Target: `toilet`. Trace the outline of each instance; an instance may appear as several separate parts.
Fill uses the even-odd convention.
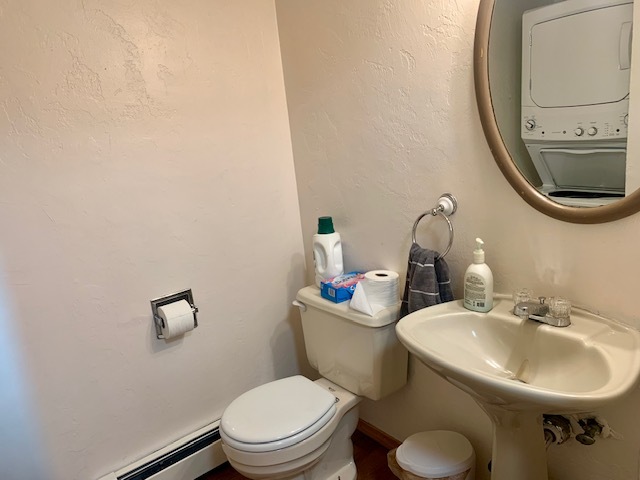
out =
[[[220,425],[222,447],[231,465],[244,476],[254,479],[355,480],[356,476],[351,437],[358,423],[358,405],[363,397],[377,400],[398,390],[406,383],[408,353],[396,338],[395,325],[399,316],[399,305],[384,309],[372,317],[349,309],[348,302],[336,304],[322,298],[318,288],[311,286],[299,290],[294,304],[300,308],[305,346],[309,362],[323,378],[313,381],[299,375],[277,380],[257,387],[239,396],[224,410]]]

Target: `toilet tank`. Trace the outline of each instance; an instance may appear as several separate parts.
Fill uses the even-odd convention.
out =
[[[321,297],[319,289],[313,285],[300,290],[296,298],[300,304],[303,332],[307,356],[310,363],[323,377],[358,395],[377,400],[401,388],[406,383],[407,375],[408,352],[396,337],[395,326],[399,317],[400,304],[383,310],[372,317],[358,312],[349,308],[349,302],[336,304]]]

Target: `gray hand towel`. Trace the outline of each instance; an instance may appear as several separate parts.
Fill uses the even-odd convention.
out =
[[[435,260],[440,255],[433,250],[425,249],[414,243],[411,247],[409,257],[406,282],[401,309],[401,317],[426,307],[453,300],[448,266],[444,259]]]

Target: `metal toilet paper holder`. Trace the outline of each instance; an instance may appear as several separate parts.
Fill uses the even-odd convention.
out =
[[[163,339],[165,338],[162,332],[162,328],[165,327],[163,318],[158,315],[158,308],[162,306],[182,300],[186,300],[191,307],[194,319],[194,328],[198,327],[197,315],[198,309],[195,305],[193,299],[193,295],[191,289],[186,290],[169,295],[157,298],[150,301],[156,333],[157,339]]]

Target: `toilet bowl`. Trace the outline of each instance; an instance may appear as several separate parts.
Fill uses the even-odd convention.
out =
[[[359,397],[325,379],[320,379],[314,382],[302,376],[294,376],[272,382],[253,389],[237,399],[223,414],[220,431],[223,442],[223,449],[231,465],[244,476],[255,479],[303,478],[307,480],[329,478],[354,479],[355,475],[350,438],[357,426]]]
[[[300,307],[306,352],[310,363],[324,378],[314,381],[299,375],[278,380],[256,387],[235,399],[223,413],[220,426],[223,450],[232,466],[241,474],[251,479],[324,480],[355,480],[356,474],[351,437],[358,423],[358,405],[362,397],[377,400],[401,388],[406,382],[408,353],[396,338],[395,325],[399,316],[399,305],[383,310],[372,317],[350,310],[347,303],[335,304],[322,298],[319,289],[313,286],[299,290],[295,304]]]

